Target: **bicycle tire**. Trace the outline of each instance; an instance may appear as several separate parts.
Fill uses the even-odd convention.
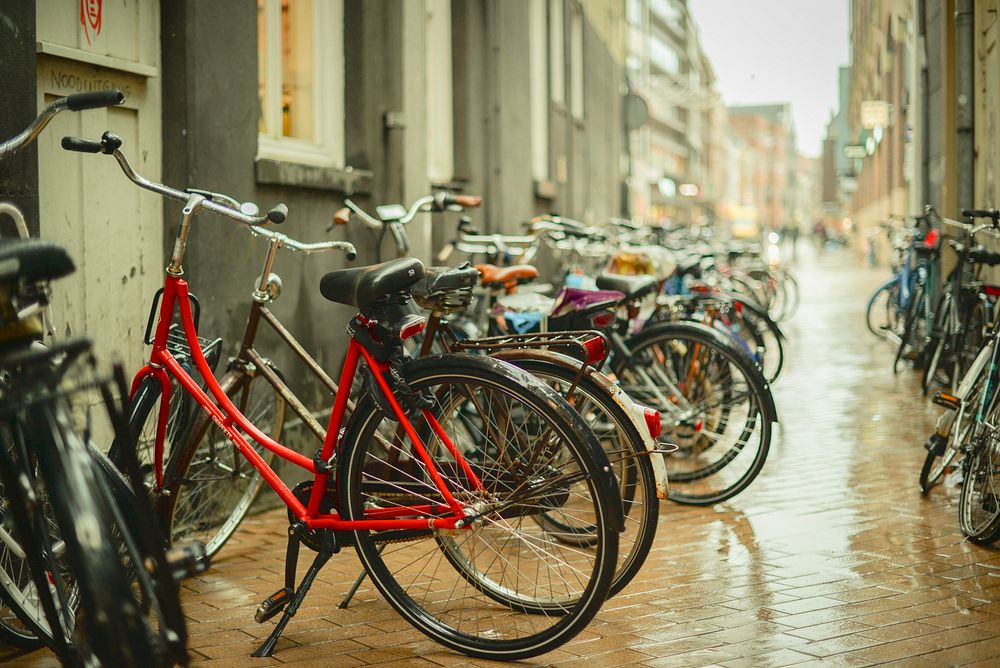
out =
[[[209,559],[217,554],[237,529],[249,511],[264,485],[263,478],[221,431],[206,411],[197,411],[182,443],[175,443],[165,466],[162,494],[158,497],[157,510],[160,520],[172,543],[203,542]],[[219,382],[221,388],[254,425],[278,441],[284,426],[285,402],[263,377],[233,368]],[[144,382],[133,402],[130,424],[143,452],[143,445],[154,434],[160,394],[159,382]],[[248,438],[266,463],[273,461],[274,453],[255,444]]]
[[[558,437],[558,442],[543,442],[568,458],[557,463],[577,468],[577,472],[537,483],[532,492],[507,464],[494,469],[489,465],[517,449],[513,440],[494,443],[465,441],[461,446],[469,462],[478,465],[484,482],[497,493],[526,492],[529,496],[507,504],[504,517],[495,511],[481,510],[482,522],[456,536],[426,530],[433,542],[423,554],[438,561],[433,570],[415,566],[409,546],[423,552],[427,542],[414,540],[389,543],[392,532],[353,531],[357,553],[378,590],[403,617],[431,639],[464,654],[484,659],[519,660],[554,650],[581,631],[605,601],[616,566],[621,504],[617,484],[601,448],[580,418],[555,391],[523,371],[494,359],[459,355],[425,357],[407,364],[403,372],[413,390],[436,387],[434,412],[447,424],[452,410],[461,411],[486,401],[492,411],[505,397],[517,402],[517,407],[539,423],[521,422],[525,427],[546,425],[543,434]],[[397,487],[392,470],[384,467],[386,445],[373,437],[385,416],[367,393],[352,415],[346,429],[338,479],[338,494],[343,517],[361,520],[366,508],[393,503],[380,497],[380,482]],[[556,540],[545,540],[537,524],[516,513],[551,512],[579,502],[578,518],[594,536],[593,550],[568,550]],[[486,543],[490,531],[502,533],[507,540],[488,547],[502,555],[529,540],[534,541],[513,575],[499,580],[476,562],[474,550],[468,555],[461,551],[472,539]],[[587,579],[581,587],[543,594],[541,588],[573,584],[564,578],[525,577],[526,592],[521,591],[523,569],[531,570],[530,558],[534,557],[534,568],[555,568],[572,560],[576,581]],[[548,456],[530,472],[537,476],[548,475],[556,459]],[[446,601],[429,600],[427,593],[441,581]],[[477,614],[451,613],[464,601],[470,601]],[[507,561],[488,556],[487,569],[506,566]],[[441,466],[453,489],[463,489],[462,483]],[[411,484],[429,490],[426,480],[410,474]],[[417,568],[410,583],[406,568]],[[554,481],[567,486],[565,499],[561,491]],[[514,462],[526,463],[514,452]],[[545,549],[558,550],[555,559]],[[504,528],[517,521],[517,530]],[[514,627],[503,626],[513,617]],[[538,627],[522,632],[530,624]]]
[[[797,312],[800,304],[801,296],[800,288],[797,280],[791,272],[787,271],[781,271],[779,275],[784,286],[784,289],[790,305],[786,307],[785,312],[782,319],[784,320],[794,316]]]
[[[957,333],[953,352],[952,370],[949,382],[953,391],[957,390],[958,383],[981,350],[984,340],[983,333],[987,318],[985,306],[977,300],[970,307],[960,318],[960,329]]]
[[[70,644],[75,626],[79,599],[74,577],[62,561],[56,561],[42,573],[37,570],[47,555],[56,555],[57,551],[48,547],[61,542],[61,531],[53,518],[46,488],[39,478],[38,465],[30,450],[24,446],[20,424],[13,420],[2,425],[2,445],[0,449],[0,497],[3,501],[3,527],[19,550],[5,540],[0,545],[0,599],[3,603],[5,639],[9,644],[24,649],[33,649],[48,644],[63,661],[74,661]],[[60,583],[58,587],[49,587],[48,576]],[[58,639],[54,637],[51,628],[61,628]],[[58,610],[68,610],[70,614],[61,617]],[[29,514],[29,508],[37,508],[39,512]],[[34,504],[25,495],[29,493],[34,497]]]
[[[910,293],[910,300],[903,332],[893,364],[893,372],[897,374],[899,363],[907,353],[916,352],[915,346],[910,343],[918,336],[919,323],[923,320],[922,308],[924,288],[923,284],[918,284]]]
[[[959,499],[958,510],[960,529],[971,541],[981,545],[990,545],[1000,537],[1000,499],[995,492],[1000,476],[1000,435],[992,425],[996,423],[998,405],[995,392],[990,400],[993,404],[987,411],[983,422],[985,427],[981,436],[970,444],[971,450],[964,459],[965,477]]]
[[[663,416],[664,430],[661,438],[680,446],[677,451],[665,457],[671,484],[669,498],[680,503],[694,505],[711,505],[731,498],[745,489],[760,472],[766,459],[771,438],[771,422],[777,419],[772,396],[759,367],[721,334],[703,325],[676,322],[659,324],[645,328],[626,342],[632,353],[629,358],[619,357],[612,362],[613,368],[623,387],[635,400],[659,410]],[[689,386],[685,389],[678,377],[689,374]],[[669,387],[678,391],[672,395],[665,389]],[[740,466],[730,468],[737,460]]]
[[[956,456],[957,456],[958,450],[946,444],[944,454],[937,454],[932,450],[928,450],[919,475],[919,484],[922,495],[928,494],[933,487],[938,484]]]
[[[36,440],[34,449],[39,459],[41,476],[50,492],[53,514],[61,529],[68,563],[79,588],[82,614],[81,627],[87,647],[105,666],[158,665],[158,650],[151,640],[145,616],[133,596],[131,581],[122,563],[113,529],[121,525],[101,472],[93,462],[85,445],[71,427],[67,411],[58,402],[54,411],[43,404],[40,410],[28,410],[26,427]]]
[[[154,513],[148,500],[139,498],[131,483],[106,455],[89,443],[88,449],[91,459],[103,476],[103,482],[114,501],[116,522],[114,536],[124,571],[131,576],[133,595],[149,622],[150,637],[158,636],[155,653],[158,666],[187,665],[187,628],[180,602],[180,586],[166,562],[164,549],[167,544],[167,537]]]
[[[16,612],[5,604],[0,603],[0,643],[22,650],[32,651],[44,646],[45,642],[30,628],[26,624]],[[0,594],[1,601],[4,595]]]
[[[578,372],[543,359],[518,359],[509,361],[550,385],[562,396],[575,385],[573,406],[596,435],[615,470],[618,479],[625,517],[625,529],[619,536],[618,564],[609,592],[609,598],[621,592],[639,572],[652,546],[657,528],[659,512],[655,476],[643,438],[626,412],[588,373],[580,377]]]
[[[866,308],[866,323],[869,331],[876,336],[883,339],[888,338],[890,332],[896,333],[899,316],[895,306],[898,300],[898,277],[894,277],[877,289],[869,299]],[[886,300],[883,306],[882,299]]]

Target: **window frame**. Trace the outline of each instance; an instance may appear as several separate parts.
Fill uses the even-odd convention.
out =
[[[314,123],[316,139],[312,141],[282,136],[281,87],[282,62],[281,41],[281,0],[264,0],[264,51],[257,54],[262,61],[266,82],[261,111],[266,120],[266,128],[277,128],[277,132],[258,132],[257,160],[272,160],[320,167],[343,168],[345,161],[344,95],[345,81],[344,50],[343,46],[344,0],[313,0],[313,49]]]

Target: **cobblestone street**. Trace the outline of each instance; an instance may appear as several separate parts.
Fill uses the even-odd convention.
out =
[[[939,410],[919,397],[919,381],[913,373],[891,374],[893,348],[871,336],[864,327],[865,299],[886,274],[884,269],[861,268],[852,250],[816,254],[802,242],[798,272],[803,302],[795,318],[783,326],[788,337],[785,370],[774,388],[780,421],[764,471],[748,490],[729,503],[713,508],[690,508],[664,502],[656,545],[642,573],[625,592],[607,603],[593,624],[571,643],[531,664],[686,666],[780,666],[804,663],[857,666],[896,662],[925,666],[969,664],[996,665],[1000,651],[1000,554],[965,542],[957,528],[954,489],[937,487],[926,500],[918,494],[917,475],[924,455],[921,446]],[[273,627],[252,621],[257,604],[281,585],[286,517],[282,509],[251,518],[222,552],[209,572],[185,585],[193,663],[206,666],[327,665],[486,665],[442,649],[405,623],[366,582],[348,611],[336,605],[358,572],[358,560],[348,550],[328,565],[270,661],[247,656]],[[0,657],[21,667],[55,662],[35,655]]]

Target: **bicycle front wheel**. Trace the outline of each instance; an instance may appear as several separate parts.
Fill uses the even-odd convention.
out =
[[[605,600],[616,568],[621,504],[615,479],[597,441],[580,418],[557,393],[526,373],[497,360],[460,355],[445,355],[420,359],[407,365],[405,372],[410,387],[434,399],[431,410],[483,486],[473,484],[422,416],[413,421],[437,470],[473,522],[462,530],[354,531],[358,555],[378,589],[403,617],[431,638],[466,655],[497,660],[519,660],[551,651],[571,639],[591,620]],[[428,470],[401,429],[385,428],[386,417],[367,394],[357,406],[345,433],[338,487],[343,516],[353,520],[394,510],[409,517],[425,517],[411,508],[420,505],[439,506],[442,498]]]
[[[206,412],[200,411],[195,418],[187,437],[172,453],[164,477],[164,494],[160,503],[160,515],[165,527],[169,527],[171,541],[178,543],[202,542],[209,557],[214,556],[230,538],[249,511],[264,483],[259,473],[244,457]],[[220,381],[220,385],[236,406],[256,427],[276,440],[280,439],[283,428],[286,404],[277,391],[259,374],[251,375],[241,370],[232,370]],[[156,415],[159,396],[154,391],[144,402],[136,405],[132,424],[143,425],[140,431],[140,445],[155,435]],[[274,453],[248,439],[268,465],[274,460]]]
[[[68,411],[60,406],[43,406],[27,411],[26,432],[32,434],[32,448],[38,455],[40,476],[48,492],[54,519],[60,528],[65,560],[79,590],[81,619],[76,632],[87,651],[98,658],[102,665],[115,666],[133,665],[158,666],[159,650],[147,619],[148,607],[156,602],[133,593],[132,577],[138,570],[119,548],[128,537],[102,473],[91,458],[86,446],[70,425]]]
[[[866,312],[866,321],[869,332],[881,338],[888,338],[890,334],[898,336],[900,333],[902,321],[898,307],[898,278],[894,278],[879,288],[868,301]]]

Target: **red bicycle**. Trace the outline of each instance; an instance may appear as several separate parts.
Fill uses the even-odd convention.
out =
[[[107,131],[100,141],[64,138],[64,149],[113,155],[128,178],[141,187],[185,204],[159,304],[149,363],[134,377],[132,392],[159,385],[159,410],[133,411],[132,426],[138,432],[148,420],[156,421],[154,495],[162,484],[164,461],[185,454],[164,451],[174,383],[202,409],[288,507],[290,521],[285,586],[259,606],[258,622],[284,612],[273,631],[254,656],[268,656],[320,570],[334,553],[352,542],[372,581],[395,609],[420,631],[446,646],[472,656],[511,661],[554,650],[584,628],[605,600],[615,569],[623,512],[615,475],[595,436],[559,394],[528,374],[499,360],[453,353],[409,361],[403,353],[403,340],[423,330],[423,317],[409,316],[392,323],[389,309],[409,300],[408,289],[425,274],[420,260],[406,259],[328,273],[319,288],[326,299],[359,308],[348,327],[349,346],[322,447],[312,458],[282,445],[249,421],[215,379],[199,343],[191,293],[183,275],[183,257],[194,217],[205,209],[250,226],[283,222],[288,209],[280,204],[262,217],[254,205],[233,206],[231,199],[173,189],[137,175],[120,149],[123,140]],[[292,489],[281,480],[251,442],[307,471],[312,479]],[[177,315],[195,367],[203,380],[205,391],[171,352],[167,338]],[[345,408],[362,359],[365,392],[345,422]],[[318,552],[297,587],[295,569],[300,544]],[[353,254],[353,247],[344,241],[327,243]]]

